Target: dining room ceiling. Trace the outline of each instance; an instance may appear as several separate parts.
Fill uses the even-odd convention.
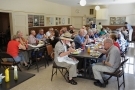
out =
[[[85,4],[89,6],[90,5],[103,5],[116,4],[130,3],[135,3],[135,0],[86,0],[87,4]],[[80,0],[45,0],[48,1],[61,4],[71,6],[79,6],[79,4]]]

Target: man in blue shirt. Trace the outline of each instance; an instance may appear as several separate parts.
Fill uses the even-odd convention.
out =
[[[125,21],[125,26],[126,24],[127,29],[129,32],[129,41],[132,41],[132,37],[133,29],[131,25],[126,22]]]
[[[38,34],[36,36],[37,39],[40,40],[45,40],[46,39],[46,35],[44,35],[44,30],[42,29],[40,29]]]
[[[80,48],[85,47],[86,43],[88,42],[88,38],[85,39],[84,36],[85,38],[84,33],[84,29],[80,29],[79,33],[74,39],[76,49]]]

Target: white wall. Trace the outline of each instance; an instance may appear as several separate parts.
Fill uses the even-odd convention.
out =
[[[122,16],[126,16],[126,21],[131,24],[134,25],[135,25],[135,4],[114,4],[116,5],[101,6],[101,8],[107,8],[108,10],[108,20],[97,20],[96,23],[99,23],[100,22],[104,25],[110,25],[110,17],[115,16],[113,17]],[[71,12],[72,16],[76,17],[74,16],[80,16],[84,17],[84,15],[91,17],[94,17],[95,15],[94,16],[90,16],[89,14],[89,10],[90,8],[94,8],[96,6],[83,7],[79,6],[81,7],[72,7],[72,8]],[[77,9],[81,12],[77,13],[74,11],[77,10]],[[81,21],[84,22],[86,21]]]
[[[23,12],[36,13],[48,14],[55,15],[63,15],[70,16],[71,14],[71,7],[67,6],[54,3],[43,0],[0,0],[0,9],[3,10],[19,11]]]
[[[44,15],[45,17],[47,16],[56,17],[54,16],[61,17],[71,17],[71,8],[72,7],[63,5],[50,2],[43,0],[0,0],[0,12],[10,12],[10,20],[13,22],[9,25],[13,25],[11,27],[11,31],[12,35],[17,33],[16,32],[16,31],[21,30],[23,31],[25,38],[26,36],[27,34],[28,36],[28,14],[40,15]],[[20,18],[23,17],[23,19]]]

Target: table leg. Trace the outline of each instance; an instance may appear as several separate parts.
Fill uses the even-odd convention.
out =
[[[86,72],[87,74],[86,70],[87,68],[86,64],[87,62],[85,61],[87,61],[85,57],[84,59],[84,78],[86,78]]]

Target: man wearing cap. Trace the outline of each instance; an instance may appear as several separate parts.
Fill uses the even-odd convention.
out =
[[[57,43],[55,46],[55,55],[54,60],[56,64],[57,65],[63,67],[65,67],[69,69],[69,75],[68,80],[69,78],[69,83],[71,83],[73,85],[77,85],[77,82],[73,80],[74,79],[72,78],[77,76],[77,71],[76,66],[77,62],[76,64],[72,64],[67,62],[64,62],[69,60],[70,61],[75,61],[75,59],[69,58],[68,55],[72,52],[74,52],[74,49],[71,47],[69,47],[67,50],[67,45],[70,46],[70,42],[70,41],[74,41],[71,39],[71,34],[67,32],[68,33],[66,33],[61,37],[59,38],[62,39],[58,42]],[[58,57],[65,59],[67,60],[64,61],[64,60],[61,62],[59,62],[59,58]]]

